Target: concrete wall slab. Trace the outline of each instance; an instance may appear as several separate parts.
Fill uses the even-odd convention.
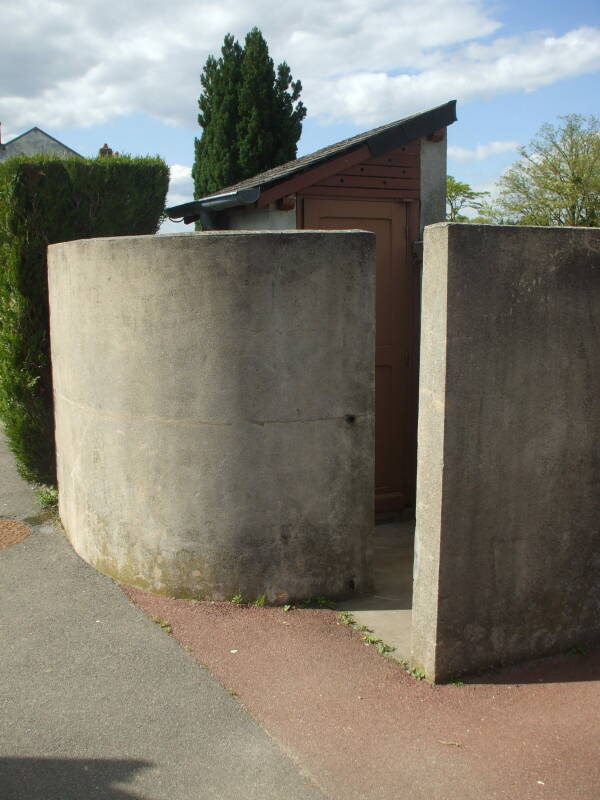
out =
[[[420,142],[420,225],[421,237],[425,227],[432,224],[443,222],[446,218],[446,192],[447,170],[447,134],[437,142],[423,137]]]
[[[556,651],[600,637],[600,365],[598,350],[600,327],[600,229],[588,229],[461,225],[444,223],[426,228],[423,288],[415,578],[413,605],[413,660],[433,680]]]
[[[120,581],[164,594],[226,600],[239,593],[251,601],[264,594],[275,604],[317,595],[340,596],[368,587],[367,551],[373,523],[373,420],[374,236],[365,232],[210,233],[86,240],[49,247],[51,322],[61,520],[74,547],[85,560]]]

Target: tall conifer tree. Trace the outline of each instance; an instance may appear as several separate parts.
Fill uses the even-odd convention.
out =
[[[195,139],[195,163],[192,171],[195,187],[195,197],[199,198],[226,186],[295,158],[306,110],[299,98],[302,87],[300,81],[293,81],[289,66],[284,62],[275,69],[264,38],[259,29],[255,28],[246,35],[244,49],[228,33],[218,60],[211,56],[207,59],[201,78],[202,92],[198,102],[200,111],[198,121],[203,130],[200,139]]]
[[[195,197],[199,198],[237,180],[238,168],[238,149],[236,143],[236,128],[238,120],[238,89],[241,76],[242,49],[232,35],[226,35],[219,60],[211,56],[207,59],[201,78],[203,90],[198,102],[200,111],[198,121],[203,130],[201,138],[195,138],[195,160],[192,171],[195,187]]]

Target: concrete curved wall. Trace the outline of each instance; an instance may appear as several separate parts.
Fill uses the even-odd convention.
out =
[[[76,551],[90,564],[119,581],[171,596],[227,599],[238,593],[250,601],[264,594],[273,603],[318,595],[337,596],[365,588],[368,581],[367,551],[373,511],[373,294],[374,236],[363,232],[229,232],[84,240],[49,247],[49,280],[61,520]]]

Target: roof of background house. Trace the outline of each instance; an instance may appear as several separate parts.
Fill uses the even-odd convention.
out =
[[[58,144],[62,148],[70,152],[75,156],[82,158],[82,156],[71,148],[66,145],[37,126],[35,126],[4,143],[2,143],[2,147],[5,148],[32,133],[33,132],[38,132],[42,134],[47,138]]]
[[[288,162],[205,196],[202,200],[254,187],[263,187],[280,181],[299,171],[309,168],[334,156],[340,155],[364,144],[368,145],[372,157],[377,157],[412,141],[449,125],[456,121],[456,99],[432,109],[398,120],[346,139],[294,160]]]

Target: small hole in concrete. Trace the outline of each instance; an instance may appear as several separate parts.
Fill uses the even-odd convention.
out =
[[[351,578],[347,580],[347,584],[348,588],[351,591],[355,591],[356,587],[355,579]]]
[[[347,414],[346,416],[345,414],[345,420],[348,424],[352,424],[354,423],[356,419],[355,415],[351,414]]]

